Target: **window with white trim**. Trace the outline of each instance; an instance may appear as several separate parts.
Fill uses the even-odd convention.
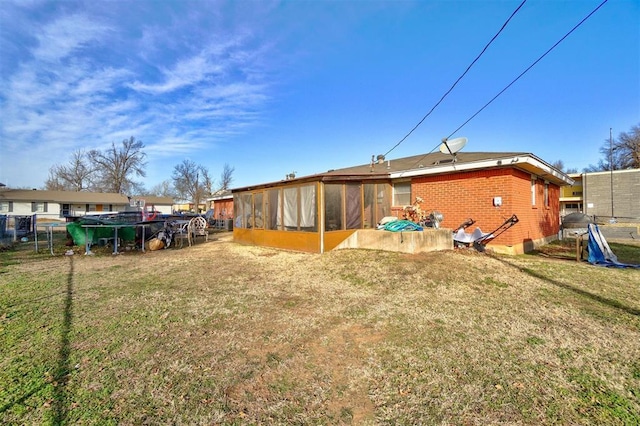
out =
[[[549,207],[549,182],[545,181],[544,184],[544,205],[545,207]]]
[[[47,212],[48,203],[46,202],[32,202],[31,209],[32,212],[36,213],[40,213]]]
[[[532,175],[531,178],[531,202],[532,206],[535,206],[536,204],[536,185],[537,177]]]
[[[411,182],[403,182],[401,183],[395,183],[393,186],[394,191],[393,192],[393,206],[404,206],[411,205]]]

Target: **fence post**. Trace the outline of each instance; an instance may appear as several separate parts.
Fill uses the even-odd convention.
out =
[[[37,254],[38,250],[38,245],[37,226],[37,214],[34,214],[32,217],[32,229],[34,233],[35,251]]]

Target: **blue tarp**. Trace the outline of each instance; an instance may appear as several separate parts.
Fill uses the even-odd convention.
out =
[[[616,255],[611,250],[606,240],[600,231],[598,225],[594,224],[588,224],[588,232],[589,236],[588,245],[588,250],[589,254],[588,258],[588,262],[594,265],[612,267],[619,267],[623,268],[627,267],[636,268],[640,268],[640,265],[628,264],[619,262]]]

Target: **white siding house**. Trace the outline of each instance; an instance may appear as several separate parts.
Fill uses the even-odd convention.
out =
[[[0,188],[0,215],[16,216],[37,214],[39,218],[45,218],[53,220],[59,220],[69,217],[82,216],[88,214],[95,214],[124,211],[132,207],[129,206],[144,203],[148,209],[152,209],[162,214],[172,214],[173,199],[166,197],[137,197],[133,199],[121,194],[61,191],[27,190],[19,190]]]

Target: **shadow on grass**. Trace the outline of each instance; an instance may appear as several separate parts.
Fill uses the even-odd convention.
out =
[[[0,414],[8,410],[15,405],[21,404],[40,391],[48,385],[48,383],[42,383],[41,385],[36,387],[19,398],[13,401],[9,402],[4,405],[0,407]]]
[[[616,300],[607,298],[590,292],[580,288],[558,281],[528,268],[522,267],[511,262],[503,258],[493,256],[494,258],[505,264],[515,268],[524,273],[533,277],[540,279],[558,287],[565,289],[598,302],[623,311],[632,315],[640,316],[640,310],[623,304]]]
[[[61,330],[61,334],[60,347],[58,355],[58,363],[55,376],[53,397],[54,399],[52,407],[53,411],[53,424],[61,424],[65,423],[68,412],[68,404],[67,385],[71,371],[69,358],[70,352],[70,345],[69,336],[71,331],[73,308],[73,281],[74,269],[73,256],[69,256],[70,267],[67,282],[65,302],[63,310],[63,320]]]
[[[73,299],[73,279],[74,269],[73,258],[69,256],[70,267],[67,279],[66,290],[63,294],[66,294],[63,310],[63,318],[60,337],[60,347],[53,381],[54,387],[53,391],[52,418],[52,424],[61,424],[66,423],[68,410],[66,386],[68,381],[68,377],[71,371],[69,363],[70,347],[69,337],[72,323]],[[22,404],[30,398],[48,386],[49,382],[44,382],[15,400],[11,401],[0,407],[0,413],[5,412],[15,405]]]
[[[67,294],[67,290],[63,291],[62,291],[32,299],[27,300],[18,302],[12,304],[6,305],[6,309],[13,308],[18,306],[22,306],[27,305],[31,303],[38,302],[47,299],[53,298],[57,296],[59,296],[63,294]],[[15,309],[14,312],[21,310],[19,309]]]

